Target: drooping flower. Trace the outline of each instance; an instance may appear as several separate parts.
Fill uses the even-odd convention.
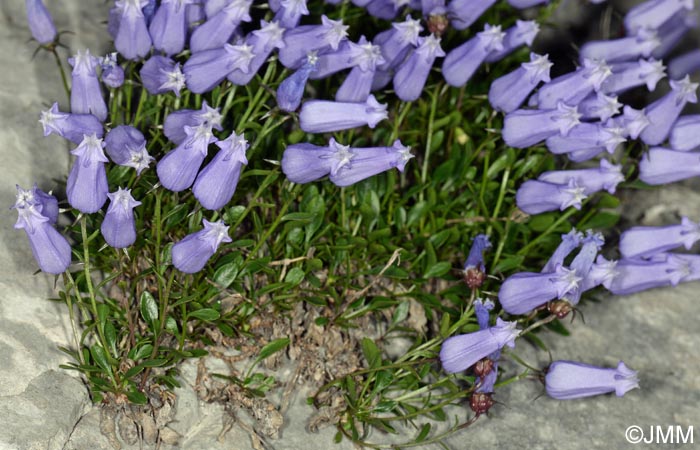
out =
[[[682,246],[689,250],[700,238],[700,224],[694,222],[684,216],[680,224],[661,227],[635,226],[623,232],[620,237],[619,248],[620,252],[623,257],[628,259],[649,257],[655,254],[665,252]]]
[[[650,122],[645,113],[644,109],[640,110],[637,110],[627,105],[623,107],[623,115],[615,118],[616,122],[617,123],[625,128],[626,135],[633,139],[637,139],[641,133],[650,123]]]
[[[598,119],[603,122],[618,114],[623,105],[623,104],[619,102],[617,96],[610,96],[598,91],[595,95],[591,95],[580,102],[578,106],[579,110],[582,115],[582,119],[590,120],[594,119]]]
[[[591,270],[597,255],[604,243],[604,239],[602,233],[595,233],[588,229],[586,236],[582,241],[582,245],[581,249],[571,263],[570,268],[583,277],[580,283],[565,294],[565,299],[573,305],[578,304],[582,293],[593,283],[586,283],[585,280]]]
[[[510,276],[502,283],[498,295],[499,301],[503,309],[510,314],[524,314],[556,298],[562,299],[568,293],[579,286],[583,278],[573,269],[568,269],[558,264],[554,271],[541,273],[521,272]]]
[[[570,106],[560,101],[555,109],[537,110],[531,110],[519,109],[510,113],[505,116],[502,136],[506,144],[515,148],[526,148],[557,134],[567,136],[570,130],[579,123],[580,114],[575,106]]]
[[[31,204],[23,207],[16,207],[18,214],[18,219],[14,227],[16,229],[24,229],[29,240],[33,255],[41,270],[45,272],[58,275],[64,272],[70,264],[71,260],[71,248],[65,237],[64,237],[53,227],[48,218],[40,212],[40,207],[36,204]]]
[[[501,30],[500,25],[493,26],[486,24],[484,30],[468,41],[452,50],[446,56],[442,66],[442,72],[444,77],[448,84],[457,87],[463,86],[468,81],[488,55],[493,51],[498,51],[503,49],[502,41],[505,35]]]
[[[198,174],[192,189],[194,195],[203,207],[210,210],[216,210],[225,206],[232,198],[237,186],[242,167],[248,163],[245,153],[249,145],[243,135],[232,134],[226,139],[215,144],[221,149],[212,160]]]
[[[187,35],[187,18],[186,13],[189,5],[194,3],[196,0],[161,0],[160,5],[156,11],[149,25],[148,29],[155,49],[161,51],[167,55],[171,55],[179,53],[184,49]]]
[[[648,126],[641,132],[640,137],[642,141],[649,145],[659,145],[667,138],[674,123],[687,103],[697,103],[697,95],[698,83],[691,82],[688,76],[680,80],[671,80],[670,83],[672,90],[663,97],[649,105],[645,110],[647,118],[650,122]]]
[[[24,190],[18,185],[16,185],[17,190],[16,201],[11,209],[24,208],[31,206],[35,207],[36,211],[47,218],[50,224],[56,224],[59,213],[58,201],[56,197],[39,189],[36,182],[31,190]]]
[[[101,233],[107,244],[114,248],[124,248],[128,247],[134,243],[137,236],[133,209],[141,204],[132,197],[130,189],[126,189],[118,188],[117,191],[107,194],[110,200],[110,204],[101,225]]]
[[[74,57],[67,59],[73,68],[71,76],[72,77],[71,102],[71,112],[79,114],[92,114],[101,121],[106,120],[108,112],[101,90],[96,70],[99,63],[99,59],[91,55],[88,49],[84,53],[78,52]]]
[[[66,188],[67,199],[71,206],[83,213],[93,213],[99,210],[107,199],[108,187],[105,165],[109,161],[103,152],[104,142],[93,134],[89,136],[86,135],[80,145],[70,153],[77,157],[68,176]]]
[[[675,80],[681,79],[690,74],[700,70],[700,49],[695,49],[680,55],[671,60],[668,65],[669,77]]]
[[[700,146],[700,115],[685,115],[678,118],[674,124],[669,137],[669,143],[672,149],[680,151],[688,151],[696,149]]]
[[[218,49],[227,44],[238,27],[241,22],[248,22],[252,20],[249,11],[253,0],[231,0],[220,9],[212,16],[207,15],[208,19],[205,22],[194,29],[191,36],[189,45],[193,55],[206,50]]]
[[[656,185],[665,184],[682,180],[693,177],[700,176],[700,152],[693,152],[679,151],[658,147],[652,147],[641,159],[639,165],[639,179],[650,185]]]
[[[480,288],[486,276],[483,253],[486,249],[491,248],[491,244],[487,235],[482,234],[478,234],[474,239],[464,266],[464,279],[466,283],[471,289]]]
[[[553,362],[549,367],[545,379],[546,393],[551,397],[560,400],[564,400],[587,397],[613,392],[620,397],[632,389],[639,387],[638,383],[637,372],[629,369],[621,360],[616,368],[603,368],[578,362],[561,360]]]
[[[125,75],[123,68],[117,64],[117,52],[106,54],[100,61],[101,74],[100,77],[104,84],[111,88],[118,88],[123,84]]]
[[[318,63],[318,58],[313,51],[307,57],[307,62],[292,74],[281,82],[277,90],[276,95],[277,103],[280,109],[284,111],[291,112],[299,108],[308,79],[311,73],[317,69]]]
[[[162,131],[169,140],[178,145],[185,141],[188,137],[185,131],[185,126],[196,127],[200,125],[206,125],[219,131],[223,130],[222,125],[223,118],[218,108],[213,108],[209,106],[205,99],[200,110],[183,109],[173,112],[166,116]]]
[[[261,20],[260,29],[253,31],[246,36],[245,43],[252,48],[252,52],[254,56],[250,62],[248,72],[244,72],[237,68],[227,75],[229,81],[236,85],[246,85],[253,78],[260,68],[267,60],[272,51],[276,48],[281,48],[285,46],[283,37],[285,32],[284,28],[280,27],[276,21],[268,22]]]
[[[104,147],[107,154],[112,161],[119,165],[123,165],[131,160],[132,153],[146,143],[146,139],[140,131],[132,126],[128,125],[119,125],[109,131],[104,140]]]
[[[349,150],[353,155],[349,162],[330,172],[330,180],[335,184],[342,187],[351,185],[365,179],[396,167],[402,173],[406,164],[413,156],[410,152],[410,148],[405,146],[397,139],[391,147],[350,148]]]
[[[286,147],[281,162],[282,171],[291,182],[302,184],[317,180],[329,174],[333,168],[343,164],[347,164],[351,160],[354,155],[350,152],[349,147],[339,144],[332,138],[326,147],[305,143],[293,144]]]
[[[180,97],[180,91],[185,87],[186,81],[185,76],[180,68],[180,64],[167,57],[155,55],[146,60],[139,73],[143,84],[149,93],[155,95],[173,92],[176,96]]]
[[[50,14],[41,0],[26,0],[25,2],[27,17],[27,22],[33,37],[36,41],[43,45],[51,44],[57,38],[57,31]]]
[[[358,44],[351,44],[353,51],[353,55],[351,59],[353,68],[339,88],[335,97],[335,101],[346,102],[365,102],[371,91],[377,67],[385,62],[380,47],[369,42],[362,36]]]
[[[508,113],[513,111],[522,105],[527,98],[540,82],[546,82],[550,81],[550,69],[553,64],[549,60],[547,55],[538,55],[532,52],[530,55],[530,62],[525,62],[517,69],[493,81],[490,87],[488,96],[490,104],[497,110]]]
[[[228,232],[229,227],[225,225],[223,221],[210,222],[203,218],[203,229],[197,232],[188,235],[180,241],[174,244],[172,248],[172,261],[174,266],[183,273],[196,273],[203,269],[207,262],[214,254],[221,243],[231,242]]]
[[[444,370],[449,373],[456,373],[467,369],[483,358],[507,345],[512,348],[515,346],[515,340],[518,336],[520,331],[516,327],[516,322],[506,322],[499,317],[495,326],[471,333],[449,337],[443,342],[440,353],[440,359]]]
[[[102,137],[104,131],[103,126],[99,119],[91,114],[75,114],[62,112],[58,110],[58,104],[54,103],[50,109],[41,112],[41,117],[39,121],[42,124],[44,136],[55,134],[67,139],[76,144],[82,142],[84,135],[90,135],[94,134],[98,137]]]
[[[581,123],[572,128],[566,136],[556,135],[547,138],[546,144],[550,152],[557,154],[567,154],[573,161],[580,161],[589,159],[604,151],[612,154],[619,145],[626,141],[627,130],[616,123],[611,121],[604,124],[599,122],[593,123]]]
[[[698,27],[698,17],[695,10],[682,9],[675,14],[658,28],[658,35],[661,43],[655,49],[652,53],[652,57],[658,59],[662,59],[666,58],[689,31]],[[688,0],[680,0],[683,1],[690,1]]]
[[[491,394],[494,390],[494,386],[497,378],[498,370],[498,362],[501,353],[500,349],[490,354],[485,358],[477,362],[473,371],[478,375],[474,383],[478,386],[470,399],[470,406],[476,413],[484,413],[484,409],[488,410],[492,404],[489,404],[490,396],[488,399],[482,398],[483,394]],[[480,329],[485,330],[489,328],[489,313],[495,306],[491,300],[482,301],[478,297],[474,302],[475,313]],[[475,408],[474,401],[479,401],[480,405]]]
[[[177,192],[184,190],[190,187],[194,182],[200,167],[207,155],[209,144],[215,142],[216,140],[212,133],[212,128],[208,125],[202,124],[196,127],[185,126],[185,132],[188,138],[158,161],[156,168],[159,180],[164,187],[172,191]]]
[[[187,87],[194,93],[205,93],[210,91],[228,76],[231,72],[238,70],[247,74],[250,70],[250,64],[254,57],[251,46],[244,43],[233,45],[226,43],[220,48],[216,48],[195,53],[187,60],[183,67],[183,73],[185,74]]]
[[[116,5],[116,13],[119,14],[119,23],[114,42],[115,47],[124,58],[131,60],[139,59],[147,55],[150,50],[152,42],[147,26],[146,19],[142,10],[148,3],[148,0],[117,0]]]
[[[369,95],[365,103],[352,103],[316,100],[307,101],[302,106],[299,117],[301,130],[311,133],[333,132],[367,125],[371,128],[375,127],[378,122],[387,118],[387,105],[378,103],[373,95]]]

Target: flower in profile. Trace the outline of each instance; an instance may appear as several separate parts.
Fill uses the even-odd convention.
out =
[[[160,4],[149,24],[149,33],[152,39],[154,48],[168,55],[176,54],[184,50],[187,33],[187,28],[186,13],[189,5],[194,3],[196,0],[161,0]]]
[[[669,137],[669,144],[673,150],[684,151],[696,150],[700,145],[700,115],[683,115],[674,124]]]
[[[180,64],[167,57],[155,55],[145,61],[140,71],[140,75],[142,83],[149,93],[154,95],[172,92],[179,97],[181,90],[185,87],[186,83],[185,76],[180,68]]]
[[[638,383],[637,372],[629,369],[621,360],[616,368],[604,368],[578,362],[561,360],[553,362],[549,367],[545,379],[546,393],[551,397],[560,400],[564,400],[594,396],[614,392],[619,398],[630,390],[639,387]]]
[[[261,20],[260,29],[253,31],[246,36],[245,43],[252,48],[252,52],[254,56],[250,63],[248,72],[244,72],[240,69],[236,69],[227,75],[228,80],[237,85],[246,85],[253,78],[260,68],[267,60],[272,51],[277,48],[281,48],[285,46],[283,37],[285,32],[284,28],[280,27],[276,21],[268,22]]]
[[[672,128],[674,123],[687,103],[697,103],[697,91],[699,84],[691,82],[689,76],[687,76],[681,80],[671,80],[670,83],[672,90],[663,97],[649,105],[645,109],[646,115],[650,123],[640,134],[640,139],[648,145],[658,145],[665,141],[669,134]]]
[[[94,134],[98,137],[102,137],[104,131],[103,126],[99,119],[91,114],[79,114],[67,113],[59,111],[57,103],[54,103],[50,109],[42,112],[39,122],[42,124],[44,136],[52,134],[56,134],[76,144],[82,142],[84,135],[90,135]]]
[[[397,96],[404,101],[413,101],[419,98],[422,92],[430,71],[436,58],[446,56],[440,45],[440,39],[432,34],[428,36],[420,38],[418,46],[397,69],[393,79],[393,86]]]
[[[206,157],[208,152],[208,146],[217,140],[212,133],[211,125],[202,124],[196,127],[185,126],[185,131],[188,138],[158,161],[156,168],[159,180],[164,187],[172,191],[177,192],[184,190],[191,186],[194,182],[201,165]]]
[[[214,129],[221,131],[223,130],[222,123],[223,118],[218,108],[213,108],[209,106],[205,99],[200,110],[183,109],[170,113],[165,119],[163,126],[163,131],[165,135],[169,140],[178,145],[185,141],[188,137],[185,131],[185,126],[196,127],[200,125],[207,125]]]
[[[183,66],[183,73],[185,74],[187,87],[193,92],[199,94],[209,92],[231,73],[236,70],[248,73],[254,56],[251,46],[245,43],[233,45],[226,43],[221,47],[194,53]]]
[[[118,88],[123,84],[125,75],[122,67],[117,64],[117,53],[113,52],[102,57],[100,61],[101,74],[100,77],[104,84],[111,88]]]
[[[41,270],[45,272],[58,275],[64,272],[71,263],[71,248],[66,239],[51,224],[49,218],[41,213],[41,206],[35,203],[14,207],[18,213],[18,219],[13,228],[18,229],[24,229],[29,240],[33,255]]]
[[[354,156],[349,146],[338,144],[333,137],[331,138],[328,146],[324,147],[306,143],[294,144],[290,145],[285,149],[281,163],[282,171],[291,182],[302,184],[320,179],[334,171],[338,170],[351,161]]]
[[[581,123],[572,128],[570,132],[565,136],[557,135],[552,136],[546,139],[546,144],[549,151],[555,154],[566,154],[572,161],[582,161],[590,159],[605,151],[612,155],[620,144],[626,141],[625,135],[629,132],[624,126],[620,126],[617,121],[612,120],[605,123],[596,122],[592,123],[587,122]]]
[[[516,327],[516,322],[503,321],[499,316],[495,326],[482,330],[466,334],[449,337],[443,342],[439,356],[444,370],[449,373],[454,373],[466,370],[482,359],[506,346],[513,348],[520,331]]]
[[[347,150],[353,155],[349,160],[347,164],[343,164],[332,168],[330,174],[330,179],[335,185],[343,187],[348,186],[370,177],[389,170],[395,168],[403,172],[406,164],[413,156],[410,152],[410,148],[405,146],[397,139],[392,146],[388,147],[352,148]]]
[[[572,290],[578,288],[582,278],[574,269],[568,269],[558,264],[554,271],[541,273],[523,272],[517,273],[507,278],[502,284],[498,294],[499,301],[503,309],[510,314],[524,314],[556,298],[562,299]]]
[[[474,239],[464,266],[464,279],[467,285],[472,289],[481,287],[486,276],[483,253],[484,251],[492,246],[487,235],[483,234],[478,234]]]
[[[622,173],[622,166],[613,164],[602,158],[599,168],[573,170],[551,171],[542,173],[538,178],[538,180],[552,183],[567,184],[571,179],[575,180],[577,185],[583,187],[583,193],[587,196],[600,191],[605,190],[612,194],[615,193],[617,185],[625,179]]]
[[[27,17],[27,22],[33,37],[36,41],[43,45],[47,45],[53,43],[57,36],[57,31],[50,14],[42,2],[42,0],[26,0],[25,2]]]
[[[296,69],[303,65],[309,52],[316,51],[320,54],[327,50],[338,50],[339,44],[347,39],[347,34],[348,26],[343,24],[342,20],[332,20],[322,14],[322,25],[303,25],[286,31],[284,38],[285,46],[279,50],[279,60],[286,67],[290,69]]]
[[[101,121],[106,120],[108,112],[100,87],[100,84],[97,76],[96,69],[99,63],[99,58],[92,56],[88,49],[84,53],[78,52],[74,57],[67,59],[73,68],[71,76],[72,78],[71,101],[71,112],[79,114],[92,114]]]
[[[459,87],[464,85],[469,80],[489,54],[494,51],[499,51],[503,49],[502,43],[505,33],[501,31],[500,25],[493,26],[486,24],[484,30],[468,41],[450,51],[445,58],[442,67],[442,72],[445,79],[451,86]]]
[[[188,235],[180,241],[174,244],[172,248],[172,261],[174,266],[183,273],[196,273],[203,269],[207,262],[214,254],[221,243],[227,243],[232,241],[228,234],[229,227],[225,225],[223,221],[210,222],[203,218],[203,229],[197,232]]]
[[[700,49],[695,49],[677,56],[670,61],[668,65],[669,77],[674,80],[681,79],[688,75],[700,70]]]
[[[583,61],[583,66],[578,68],[575,72],[563,75],[553,79],[538,90],[536,97],[537,107],[541,109],[548,109],[555,108],[560,101],[572,105],[577,105],[591,93],[600,90],[602,84],[612,73],[610,66],[607,65],[605,61],[585,58]]]
[[[682,282],[687,282],[700,279],[700,255],[658,253],[648,259],[622,259],[617,262],[616,268],[617,274],[607,287],[609,291],[616,295],[625,295],[659,287],[674,286]]]
[[[56,197],[39,189],[36,182],[31,190],[24,190],[18,184],[17,187],[16,201],[12,208],[24,208],[34,205],[37,211],[47,218],[50,224],[56,224],[59,213],[58,201]]]
[[[540,29],[539,24],[535,21],[528,21],[516,20],[516,25],[506,30],[502,43],[502,50],[494,50],[485,58],[484,62],[495,62],[500,60],[515,50],[519,47],[524,45],[531,46]]]
[[[411,48],[415,47],[420,43],[419,34],[423,29],[420,24],[420,20],[415,20],[409,15],[404,22],[392,23],[392,28],[379,33],[373,39],[374,44],[380,46],[382,55],[385,62],[377,65],[379,69],[385,71],[396,68],[404,59]]]
[[[635,226],[623,232],[620,237],[619,248],[621,255],[626,259],[648,257],[680,247],[685,247],[688,251],[700,238],[700,224],[692,221],[687,217],[683,216],[680,224],[661,227]]]
[[[141,58],[148,54],[150,50],[152,42],[146,23],[146,19],[142,10],[148,3],[148,0],[117,0],[116,5],[116,13],[119,14],[119,24],[114,43],[116,49],[126,59],[133,60]]]
[[[641,159],[639,165],[639,179],[650,185],[660,185],[700,176],[700,153],[696,152],[677,151],[660,147],[652,147]]]
[[[496,3],[496,0],[453,0],[448,3],[447,8],[451,22],[450,23],[452,27],[458,30],[462,30],[467,28],[482,16],[482,14],[494,4]]]
[[[593,283],[586,283],[586,278],[591,270],[597,255],[604,243],[604,239],[602,233],[595,233],[588,229],[586,236],[582,241],[582,245],[581,249],[572,262],[570,268],[583,277],[580,283],[566,294],[565,299],[574,306],[580,301],[581,294]]]
[[[666,76],[665,67],[662,61],[651,58],[649,59],[640,59],[636,62],[630,62],[614,64],[611,68],[612,73],[601,85],[600,92],[608,94],[614,93],[619,94],[636,87],[645,85],[650,92],[655,90],[657,83]]]
[[[581,208],[582,202],[587,196],[585,187],[579,185],[575,178],[571,178],[565,183],[555,183],[538,180],[527,180],[521,185],[516,193],[516,205],[524,212],[531,215],[539,214],[543,212],[559,210],[562,211],[572,206],[577,209]]]
[[[194,29],[190,38],[190,50],[195,54],[206,50],[217,49],[227,44],[236,30],[239,26],[241,22],[248,22],[252,20],[249,11],[253,0],[232,0],[227,2],[212,16],[207,15],[208,19],[205,22]]]
[[[626,29],[629,34],[641,29],[657,29],[679,12],[686,10],[692,10],[694,6],[693,0],[676,0],[672,1],[662,0],[651,0],[642,3],[630,9],[625,16],[624,23]]]
[[[651,56],[653,51],[661,44],[656,31],[645,28],[641,28],[634,35],[612,40],[590,41],[582,46],[580,52],[580,58],[584,58],[604,60],[610,62],[628,61],[640,58],[647,58]]]
[[[279,0],[280,7],[275,13],[274,20],[279,22],[280,26],[286,29],[294,29],[298,24],[301,16],[310,14],[309,13],[306,0]]]
[[[366,125],[373,129],[381,120],[387,119],[387,105],[379,103],[373,95],[369,95],[366,101],[362,103],[355,103],[314,100],[303,103],[299,117],[301,129],[308,133],[332,132],[359,127]]]
[[[300,105],[307,82],[311,73],[317,69],[318,59],[314,51],[307,55],[307,61],[301,67],[288,77],[283,80],[278,87],[276,94],[277,103],[280,109],[287,112],[295,111]]]
[[[203,207],[210,210],[216,210],[225,206],[232,198],[238,183],[242,167],[248,163],[245,153],[249,146],[243,135],[232,133],[227,139],[215,143],[220,149],[210,163],[206,165],[198,175],[192,189],[194,195]]]
[[[575,249],[579,246],[584,236],[582,233],[573,228],[566,234],[561,235],[562,240],[545,265],[542,270],[543,273],[555,271],[557,266],[564,264],[564,259]]]
[[[101,225],[101,233],[107,244],[114,248],[124,248],[128,247],[134,243],[136,239],[136,229],[133,209],[142,203],[132,198],[131,190],[119,188],[117,191],[107,194],[110,200],[110,204]]]
[[[521,67],[493,81],[490,87],[488,97],[490,103],[494,109],[507,113],[514,111],[522,105],[533,90],[538,86],[540,82],[550,82],[550,69],[553,64],[549,60],[547,55],[541,55],[530,53],[530,62],[522,63]]]
[[[610,96],[598,91],[597,95],[591,95],[579,103],[578,108],[582,115],[582,119],[592,120],[593,119],[598,119],[603,122],[604,122],[618,114],[623,105],[623,104],[619,102],[617,96]]]
[[[536,144],[552,136],[558,135],[565,136],[580,122],[580,114],[576,106],[570,106],[562,102],[558,102],[556,109],[534,110],[519,109],[505,115],[502,136],[506,144],[515,148],[525,148]]]
[[[105,167],[105,163],[109,162],[103,151],[104,142],[94,135],[86,135],[80,145],[70,153],[77,157],[68,176],[66,188],[67,197],[69,204],[83,213],[93,213],[99,210],[107,199],[108,185]]]

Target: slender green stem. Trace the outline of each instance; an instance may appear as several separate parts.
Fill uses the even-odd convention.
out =
[[[84,364],[85,363],[81,349],[82,347],[76,325],[75,320],[75,312],[73,306],[72,296],[71,291],[75,285],[69,271],[67,271],[63,274],[64,286],[66,289],[66,302],[69,312],[69,316],[75,345],[79,363]],[[70,281],[70,284],[67,282]]]
[[[428,122],[425,151],[421,173],[421,184],[425,185],[426,183],[428,171],[432,142],[433,131],[439,93],[442,84],[440,82],[436,87],[431,99],[430,112]],[[421,193],[421,200],[422,198],[422,191]]]
[[[54,48],[52,52],[54,56],[60,73],[64,90],[66,94],[69,101],[71,96],[71,91],[68,83],[66,74],[63,65],[56,49]]]

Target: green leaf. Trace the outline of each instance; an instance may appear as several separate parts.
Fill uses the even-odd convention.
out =
[[[146,396],[142,393],[137,391],[133,392],[129,392],[126,394],[128,399],[133,403],[141,405],[143,405],[147,404],[148,400]]]
[[[425,272],[424,277],[426,278],[430,278],[442,276],[446,274],[451,270],[452,266],[449,262],[443,262],[439,262],[433,265]]]
[[[304,271],[301,268],[295,267],[291,269],[288,272],[285,277],[285,282],[290,284],[297,285],[303,280],[305,275]]]
[[[212,321],[220,318],[220,313],[214,309],[208,308],[203,308],[189,313],[188,318],[192,318],[199,319],[205,321]]]
[[[141,314],[143,318],[149,325],[153,329],[158,328],[154,325],[156,325],[158,318],[158,306],[152,295],[148,291],[144,291],[141,296],[140,301],[140,308]]]
[[[176,320],[171,316],[167,316],[165,324],[165,329],[174,335],[178,335],[179,331]]]
[[[363,353],[367,361],[370,368],[378,367],[381,363],[381,353],[379,349],[376,345],[373,340],[366,337],[362,339],[361,345]]]
[[[238,275],[243,261],[241,260],[235,260],[229,263],[225,264],[217,269],[213,277],[213,282],[222,287],[223,288],[228,288],[236,279]]]
[[[290,338],[281,338],[272,341],[264,346],[261,350],[260,353],[256,359],[256,364],[261,361],[269,357],[275,353],[287,347],[290,342]]]
[[[100,304],[97,304],[97,310],[98,322],[101,329],[104,330],[104,327],[107,320],[107,317],[109,313],[109,308],[106,304],[102,303],[98,303]]]
[[[425,423],[421,428],[421,429],[418,435],[415,439],[415,442],[418,443],[424,441],[427,437],[430,432],[431,428],[431,424],[429,423]]]
[[[129,358],[135,361],[137,361],[147,357],[151,355],[153,351],[153,346],[148,343],[135,347],[129,352]]]
[[[107,321],[104,326],[104,332],[105,340],[114,358],[118,358],[118,353],[116,345],[117,338],[116,329],[110,321]]]
[[[392,324],[395,325],[405,320],[408,314],[410,303],[408,300],[400,302],[394,312],[392,318]]]
[[[103,369],[106,373],[111,374],[111,366],[109,363],[108,357],[104,349],[100,345],[96,344],[89,349],[93,359],[99,367]]]
[[[301,212],[292,213],[286,214],[282,216],[281,221],[292,221],[311,222],[316,214],[313,213]]]

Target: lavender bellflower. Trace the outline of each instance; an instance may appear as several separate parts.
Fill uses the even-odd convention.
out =
[[[107,200],[108,186],[105,165],[108,161],[103,151],[104,142],[93,134],[89,136],[86,135],[80,145],[70,153],[77,157],[68,176],[66,188],[67,199],[71,206],[83,213],[93,213],[99,210]]]
[[[210,210],[216,210],[225,206],[232,198],[237,186],[242,167],[248,163],[245,154],[248,144],[243,135],[232,134],[226,139],[215,144],[221,149],[210,163],[206,165],[198,175],[192,189],[194,195],[203,207]]]
[[[42,124],[44,136],[52,134],[56,134],[76,144],[81,143],[85,135],[90,135],[94,134],[98,137],[102,137],[104,131],[103,126],[99,119],[91,114],[75,114],[62,112],[58,110],[58,104],[54,103],[50,109],[41,112],[41,117],[39,121]]]
[[[301,130],[310,133],[333,132],[367,125],[371,128],[375,127],[378,122],[387,118],[387,105],[378,103],[373,95],[370,95],[364,103],[350,103],[316,100],[308,101],[303,104],[299,117]]]
[[[507,322],[497,317],[496,325],[489,328],[471,333],[449,337],[443,343],[439,355],[444,370],[449,373],[455,373],[463,371],[470,367],[480,360],[507,345],[512,348],[515,346],[515,339],[520,335],[515,322]]]
[[[101,225],[101,233],[107,244],[114,248],[124,248],[128,247],[134,243],[137,236],[133,209],[142,203],[133,198],[129,189],[125,189],[119,188],[116,192],[107,194],[110,200],[110,204]]]
[[[42,0],[26,0],[25,2],[27,17],[27,22],[33,37],[36,41],[43,45],[48,45],[55,41],[57,33],[54,23],[48,11],[42,2]]]
[[[74,57],[67,59],[73,68],[72,72],[71,106],[71,112],[81,114],[92,114],[97,117],[100,121],[105,121],[108,113],[106,105],[100,88],[100,84],[97,76],[96,69],[99,63],[99,59],[91,55],[88,49],[84,53],[78,52]]]
[[[164,187],[175,192],[183,191],[192,185],[196,177],[200,167],[207,155],[209,144],[215,142],[216,140],[212,133],[212,128],[208,125],[202,124],[196,127],[185,126],[185,131],[188,138],[158,161],[156,168],[159,180]]]
[[[616,368],[604,368],[572,361],[562,361],[554,361],[549,367],[545,379],[545,385],[547,394],[554,399],[565,400],[588,397],[613,392],[620,397],[632,389],[639,387],[638,383],[637,372],[629,369],[621,360]]]
[[[57,275],[63,273],[67,269],[71,262],[71,248],[65,237],[60,234],[49,221],[49,219],[41,213],[40,208],[37,204],[31,204],[20,207],[16,207],[18,214],[18,219],[15,225],[15,229],[24,229],[29,240],[33,255],[41,270],[48,273]]]
[[[228,232],[229,227],[225,225],[223,221],[210,222],[203,218],[204,229],[188,235],[180,241],[174,244],[172,248],[172,261],[174,266],[183,273],[195,273],[201,271],[209,260],[214,254],[221,243],[231,242]]]

